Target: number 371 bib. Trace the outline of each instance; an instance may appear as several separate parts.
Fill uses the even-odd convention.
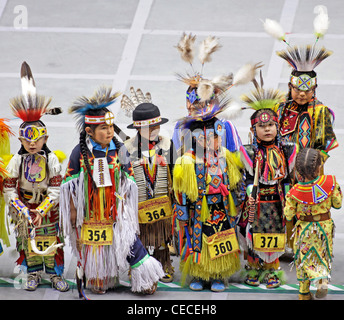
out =
[[[285,233],[253,233],[253,240],[254,250],[264,252],[280,252],[285,250],[286,237]]]

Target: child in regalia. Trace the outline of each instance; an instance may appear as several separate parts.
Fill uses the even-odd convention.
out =
[[[212,60],[212,55],[221,48],[218,38],[214,36],[209,36],[202,41],[199,46],[197,52],[195,44],[196,37],[191,34],[187,35],[184,33],[181,38],[176,47],[181,55],[182,60],[188,63],[192,70],[184,75],[178,74],[178,79],[187,84],[186,97],[186,102],[189,115],[183,120],[180,120],[176,123],[172,139],[179,156],[195,147],[191,144],[195,139],[188,125],[184,126],[184,120],[188,119],[192,121],[198,118],[202,121],[204,114],[206,120],[213,111],[221,106],[223,107],[217,122],[219,127],[223,128],[223,134],[219,140],[222,146],[233,154],[239,151],[241,144],[241,140],[234,125],[231,121],[241,112],[241,108],[238,104],[232,103],[229,109],[225,106],[229,103],[229,99],[226,95],[229,89],[234,86],[243,85],[250,82],[254,76],[257,69],[261,67],[260,62],[254,65],[250,64],[243,65],[235,74],[229,73],[218,75],[210,79],[205,78],[203,73],[205,64]],[[175,223],[178,236],[178,253],[180,253],[186,239],[181,238],[185,231],[180,228],[178,223]],[[201,65],[201,72],[195,71],[195,57],[197,56]],[[242,191],[244,188],[244,184],[242,180],[241,185]],[[211,112],[213,106],[217,107]],[[177,218],[176,212],[173,218]],[[223,287],[223,283],[219,286]],[[242,199],[237,200],[242,202]]]
[[[228,101],[221,99],[221,103],[209,103],[195,115],[186,117],[180,122],[184,128],[190,130],[192,135],[191,148],[185,152],[183,156],[177,159],[173,173],[173,185],[176,201],[176,214],[186,239],[181,256],[182,283],[184,284],[187,276],[193,277],[189,286],[191,290],[203,290],[207,282],[211,282],[211,291],[218,292],[225,290],[225,281],[240,269],[239,247],[235,227],[238,210],[242,197],[241,193],[242,173],[243,166],[238,152],[233,153],[222,146],[221,138],[225,136],[225,127],[222,121],[218,120],[217,116],[228,107]]]
[[[148,254],[138,237],[139,229],[137,213],[138,203],[138,192],[133,176],[133,171],[130,162],[125,158],[126,150],[120,150],[123,146],[114,136],[114,115],[107,107],[114,103],[119,94],[111,92],[111,88],[100,87],[92,97],[80,97],[69,110],[76,116],[80,133],[80,142],[73,150],[70,156],[68,167],[61,186],[60,213],[62,217],[65,234],[69,237],[73,252],[78,258],[77,278],[82,282],[84,277],[86,287],[99,294],[105,293],[107,289],[114,288],[121,272],[131,266],[131,291],[136,292],[152,293],[156,290],[157,282],[164,274],[160,263]],[[79,297],[85,297],[84,293],[79,282]]]
[[[296,267],[296,273],[299,284],[299,300],[309,300],[313,298],[310,288],[310,282],[315,282],[317,286],[316,297],[321,298],[326,296],[328,288],[328,280],[330,279],[331,265],[333,261],[333,248],[334,224],[330,212],[331,208],[340,209],[342,204],[342,200],[343,196],[339,185],[334,175],[321,175],[322,157],[318,149],[305,148],[296,156],[296,169],[299,177],[299,181],[288,193],[286,197],[286,204],[284,212],[285,217],[290,222],[295,216],[297,220],[294,229],[294,260]]]
[[[257,286],[262,282],[266,282],[266,288],[277,288],[283,279],[283,272],[280,268],[279,257],[284,253],[286,240],[285,229],[285,223],[283,219],[283,211],[285,195],[288,190],[290,182],[290,174],[293,169],[297,149],[293,143],[281,144],[278,129],[278,121],[277,116],[273,109],[274,105],[284,96],[277,90],[263,90],[263,80],[261,76],[261,86],[257,81],[253,80],[256,89],[252,92],[252,96],[243,95],[242,99],[255,111],[251,117],[251,131],[253,135],[253,142],[249,145],[245,145],[241,148],[243,161],[246,169],[246,198],[242,209],[242,213],[238,224],[245,253],[246,260],[247,258],[245,283],[252,286]]]
[[[160,132],[160,126],[169,120],[161,117],[159,108],[152,103],[150,94],[143,95],[141,89],[130,88],[131,94],[130,98],[123,94],[121,107],[131,113],[133,122],[128,128],[137,130],[137,134],[124,142],[125,146],[129,152],[135,180],[138,187],[139,209],[140,239],[146,249],[151,248],[152,254],[162,265],[165,272],[165,276],[159,280],[165,282],[169,282],[173,281],[173,270],[169,246],[172,246],[172,219],[171,194],[172,188],[171,169],[173,165],[174,157],[174,150],[173,145],[170,139],[159,134]]]
[[[192,116],[198,110],[204,108],[207,101],[202,100],[202,88],[199,84],[203,82],[204,86],[207,86],[213,89],[212,93],[209,99],[214,100],[216,99],[227,90],[233,86],[241,85],[250,81],[250,64],[245,65],[234,75],[230,73],[218,75],[211,79],[205,79],[203,73],[204,65],[212,60],[212,55],[222,47],[217,38],[213,36],[209,36],[200,43],[198,52],[196,52],[196,36],[191,34],[188,35],[184,33],[178,43],[176,47],[183,61],[188,63],[192,68],[192,72],[194,73],[194,77],[185,76],[178,74],[178,79],[188,85],[186,92],[186,107],[188,112],[188,116]],[[232,103],[231,110],[232,115],[224,115],[219,120],[223,122],[225,129],[226,136],[222,138],[222,144],[231,152],[239,151],[242,144],[235,125],[228,118],[235,119],[233,115],[238,114],[238,110]],[[176,123],[172,139],[179,156],[190,147],[184,144],[190,140],[189,131],[182,128],[179,123]],[[202,73],[195,72],[194,68],[196,64],[194,60],[197,55],[202,65]],[[254,68],[259,68],[258,63]]]
[[[312,148],[320,150],[324,163],[329,156],[328,152],[339,146],[333,128],[334,118],[334,112],[328,107],[318,100],[316,94],[317,82],[317,74],[314,69],[324,60],[333,53],[324,47],[319,47],[318,38],[323,38],[328,29],[328,18],[326,6],[319,5],[314,8],[314,12],[317,14],[314,20],[314,32],[316,39],[314,44],[292,46],[285,41],[285,36],[281,27],[276,21],[267,19],[264,25],[267,32],[288,44],[287,49],[276,52],[278,56],[285,60],[292,69],[288,86],[289,91],[287,96],[287,100],[279,103],[277,109],[280,135],[282,140],[294,142],[298,146],[298,150],[305,148]],[[275,30],[280,30],[281,34],[277,35]]]
[[[62,276],[64,269],[63,237],[59,223],[59,204],[60,186],[62,179],[61,173],[62,167],[56,154],[50,151],[46,143],[48,138],[46,125],[39,119],[49,111],[48,106],[51,100],[36,94],[35,83],[29,66],[24,62],[21,69],[21,75],[23,94],[11,100],[11,107],[14,115],[22,119],[23,123],[19,126],[19,139],[21,143],[21,148],[11,159],[7,167],[8,177],[4,182],[4,193],[11,217],[15,224],[15,228],[17,244],[17,250],[20,255],[16,263],[27,270],[27,280],[24,286],[25,290],[34,291],[40,283],[43,270],[50,275],[50,279],[54,288],[62,292],[67,291],[69,286]]]

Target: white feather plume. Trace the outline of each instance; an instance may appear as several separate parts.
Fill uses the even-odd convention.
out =
[[[229,86],[231,86],[233,82],[233,74],[231,73],[227,75],[219,75],[214,77],[211,81],[214,86],[222,91],[223,91],[229,88]]]
[[[285,41],[285,33],[282,27],[277,21],[266,18],[265,21],[261,20],[263,23],[264,29],[266,32],[267,33],[274,38],[280,41]]]
[[[28,99],[33,98],[36,96],[36,90],[35,83],[30,66],[24,61],[22,64],[21,69],[21,85],[22,93],[28,103]]]
[[[206,101],[210,99],[214,92],[214,86],[211,81],[207,80],[201,80],[197,88],[197,93],[200,98],[200,99],[202,102]]]
[[[214,36],[208,36],[206,39],[201,42],[199,50],[199,56],[198,54],[199,59],[202,64],[202,65],[206,62],[210,62],[211,60],[211,55],[220,48],[221,48],[221,46],[218,41],[218,39]]]
[[[234,76],[233,81],[233,86],[236,85],[243,85],[248,83],[254,79],[256,75],[256,70],[264,65],[260,64],[262,63],[260,62],[253,65],[249,63],[242,66]]]
[[[318,39],[324,37],[324,36],[327,31],[329,27],[329,20],[326,6],[321,5],[317,5],[314,9],[314,13],[317,15],[314,19],[313,23],[314,29],[314,33],[317,38]]]
[[[196,39],[196,36],[192,36],[192,34],[186,35],[188,34],[183,33],[181,38],[176,47],[180,54],[182,59],[186,62],[190,63],[192,65],[194,57],[195,52],[194,47],[194,43]]]
[[[243,108],[242,107],[238,102],[234,101],[230,103],[229,107],[228,107],[222,112],[218,114],[218,118],[229,120],[232,120],[237,118],[240,116],[241,116]]]

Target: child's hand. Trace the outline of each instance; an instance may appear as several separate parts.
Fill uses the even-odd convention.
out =
[[[250,195],[248,201],[249,199],[249,205],[252,206],[255,204],[256,200]]]
[[[31,209],[30,212],[35,214],[36,216],[33,221],[33,224],[37,226],[35,227],[40,227],[40,226],[42,222],[43,217],[40,215],[36,209]]]

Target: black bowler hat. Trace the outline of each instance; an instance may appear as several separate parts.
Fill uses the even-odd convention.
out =
[[[142,103],[136,107],[133,111],[132,115],[133,119],[133,123],[127,126],[127,128],[132,129],[133,129],[150,126],[151,127],[163,124],[169,121],[165,118],[161,118],[160,113],[160,111],[158,107],[151,103]]]

